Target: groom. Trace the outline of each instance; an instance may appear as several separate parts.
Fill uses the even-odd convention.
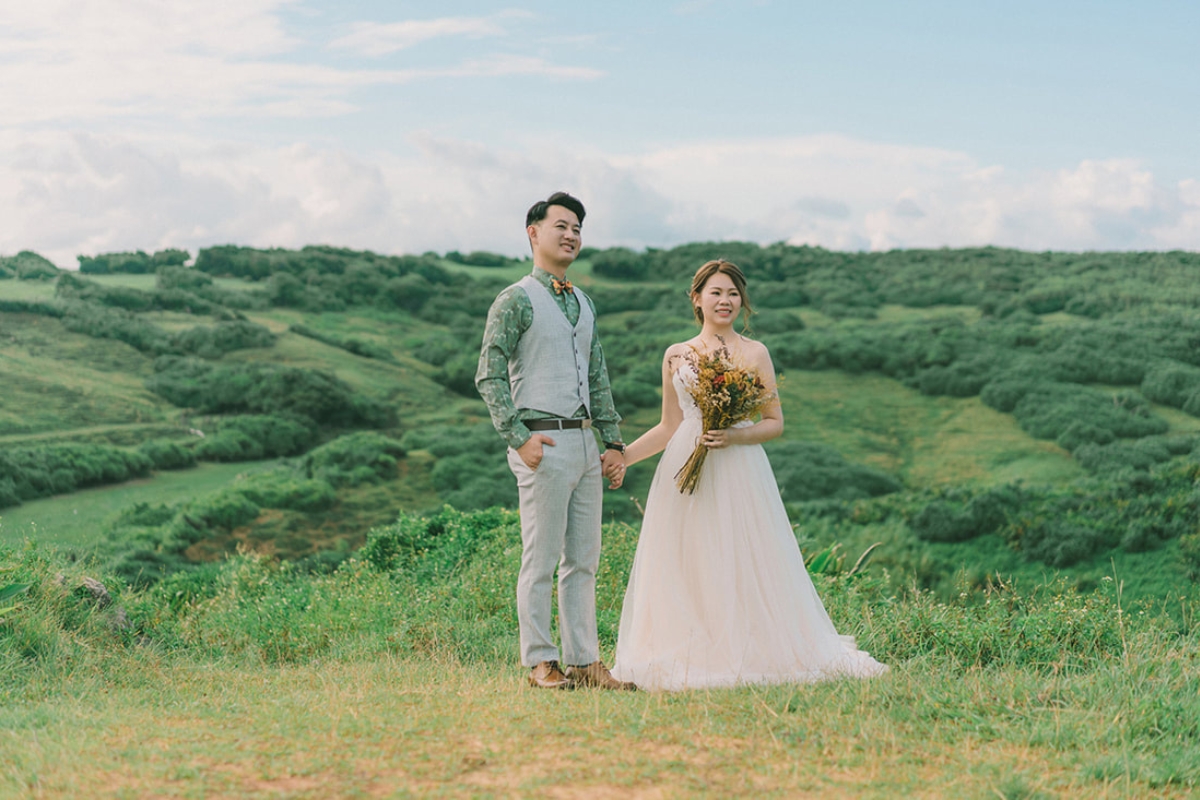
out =
[[[595,310],[590,299],[566,278],[566,271],[579,254],[585,209],[578,199],[559,191],[528,209],[525,226],[533,254],[533,272],[501,292],[489,310],[475,384],[487,405],[495,428],[508,444],[508,463],[518,483],[523,547],[517,594],[522,664],[531,668],[529,680],[533,687],[559,689],[587,686],[609,689],[630,689],[634,686],[616,681],[599,658],[595,605],[595,579],[601,546],[602,474],[618,487],[625,473],[624,452],[604,359],[597,335]],[[558,650],[551,638],[551,591],[556,566],[564,672],[560,665]],[[605,444],[604,455],[599,454],[593,425]]]

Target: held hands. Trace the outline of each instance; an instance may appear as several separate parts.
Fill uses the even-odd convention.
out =
[[[620,488],[623,483],[626,472],[624,455],[618,451],[607,448],[600,456],[603,474],[609,481],[609,490]]]
[[[533,433],[529,439],[520,447],[516,451],[523,462],[532,470],[536,471],[543,457],[543,445],[550,446],[556,446],[555,441],[548,436],[538,433]]]

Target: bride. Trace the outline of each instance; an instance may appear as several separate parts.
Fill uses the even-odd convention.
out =
[[[808,575],[761,443],[782,435],[783,416],[777,399],[762,411],[758,423],[742,422],[726,430],[701,431],[701,414],[688,390],[697,354],[725,347],[735,363],[755,368],[768,391],[775,392],[776,379],[767,347],[733,331],[740,311],[751,311],[743,274],[735,264],[718,259],[704,264],[694,276],[690,296],[701,331],[696,337],[668,348],[663,359],[662,421],[627,447],[625,462],[631,464],[663,452],[651,486],[621,618],[613,674],[618,680],[635,683],[639,688],[673,690],[748,684],[812,681],[842,675],[869,677],[888,670],[836,631]],[[694,494],[682,494],[674,477],[699,442],[710,448]]]

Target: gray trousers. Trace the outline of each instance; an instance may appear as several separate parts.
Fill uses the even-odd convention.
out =
[[[601,547],[602,475],[597,444],[591,430],[574,429],[545,432],[557,445],[543,447],[544,456],[536,471],[528,468],[514,449],[508,449],[508,463],[518,483],[523,546],[523,555],[516,589],[522,664],[531,668],[542,661],[559,660],[558,650],[551,638],[551,590],[556,566],[558,571],[558,606],[564,665],[587,665],[599,659],[595,601],[595,583]]]

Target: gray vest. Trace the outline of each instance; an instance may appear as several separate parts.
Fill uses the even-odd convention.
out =
[[[509,376],[513,400],[518,409],[534,410],[565,418],[573,417],[581,405],[591,414],[590,404],[589,363],[594,320],[590,306],[580,289],[574,289],[580,308],[579,320],[573,327],[546,287],[530,275],[515,284],[525,291],[531,302],[533,314],[532,324],[522,335],[509,362]]]

